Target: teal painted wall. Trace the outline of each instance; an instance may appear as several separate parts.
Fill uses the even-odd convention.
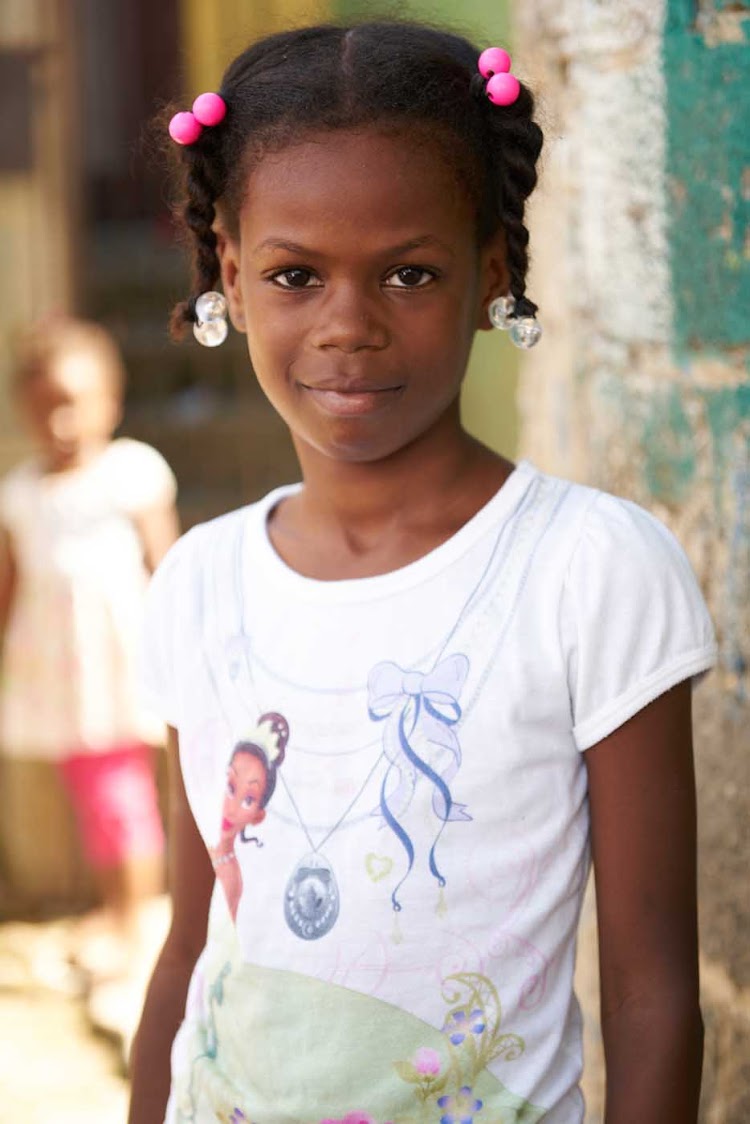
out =
[[[477,332],[463,395],[463,415],[467,428],[481,440],[507,456],[514,457],[517,449],[519,424],[516,400],[518,377],[518,358],[515,350],[502,332]],[[397,6],[373,3],[369,0],[333,0],[333,12],[341,18],[376,18],[392,14],[435,22],[465,35],[480,45],[495,45],[508,46],[510,34],[507,0],[463,0],[459,6],[454,0],[407,0]]]
[[[670,201],[669,234],[674,309],[673,338],[676,360],[688,381],[703,362],[718,358],[723,365],[722,378],[701,376],[693,389],[693,417],[703,418],[712,455],[714,517],[726,540],[722,598],[717,607],[721,619],[722,663],[734,678],[738,699],[746,699],[749,651],[742,608],[746,603],[750,553],[750,210],[750,4],[724,0],[668,0],[663,50],[667,97],[667,166]],[[669,504],[679,504],[689,491],[695,467],[689,424],[675,388],[669,401],[660,400],[661,422],[655,427],[659,442],[648,445],[651,495]]]
[[[679,353],[750,346],[750,38],[750,5],[720,0],[699,5],[693,0],[669,0],[664,39],[664,64],[667,87],[668,172],[671,209],[670,235],[675,316],[675,344]]]

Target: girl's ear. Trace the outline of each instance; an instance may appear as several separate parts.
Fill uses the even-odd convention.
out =
[[[240,251],[239,242],[228,235],[219,227],[216,231],[217,241],[216,250],[220,265],[223,291],[227,301],[230,318],[233,325],[238,332],[245,332],[245,319],[242,295],[240,265]]]
[[[259,807],[254,811],[251,822],[255,826],[259,825],[266,818],[266,814],[265,809]]]
[[[482,249],[480,259],[480,285],[479,289],[480,305],[477,326],[478,330],[491,330],[493,326],[488,315],[488,307],[492,300],[509,293],[510,275],[507,263],[507,249],[504,231],[500,229]]]

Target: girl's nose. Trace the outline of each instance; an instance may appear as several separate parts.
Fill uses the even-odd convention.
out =
[[[318,318],[312,333],[312,342],[315,347],[336,349],[346,353],[351,353],[364,349],[382,350],[389,344],[389,334],[386,326],[374,307],[374,302],[357,286],[350,284],[330,287],[318,309]]]

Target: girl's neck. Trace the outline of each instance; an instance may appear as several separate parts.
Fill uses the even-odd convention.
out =
[[[271,516],[269,531],[274,547],[288,566],[307,576],[324,580],[371,576],[398,568],[426,554],[457,531],[497,492],[514,467],[461,430],[450,436],[436,434],[434,439],[426,438],[375,464],[340,462],[319,456],[313,449],[297,447],[305,483],[302,492],[284,501]]]

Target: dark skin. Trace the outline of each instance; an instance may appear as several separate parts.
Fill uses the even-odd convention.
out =
[[[146,997],[142,1018],[131,1056],[133,1079],[129,1120],[131,1124],[162,1124],[169,1092],[171,1045],[184,1014],[186,995],[192,971],[206,940],[209,902],[214,883],[214,872],[208,852],[198,831],[186,796],[178,759],[178,740],[176,731],[170,728],[168,738],[169,790],[168,857],[168,882],[172,903],[172,916],[170,930],[156,965]]]
[[[319,581],[364,577],[391,571],[420,557],[456,533],[503,484],[514,465],[476,443],[460,426],[458,398],[474,331],[488,329],[487,305],[508,288],[502,236],[477,250],[471,209],[437,151],[415,147],[408,137],[373,132],[325,134],[267,157],[251,176],[236,238],[218,231],[223,281],[234,325],[246,333],[254,367],[264,391],[290,428],[303,472],[304,489],[278,506],[268,526],[274,547],[290,567]],[[661,696],[585,754],[589,783],[600,934],[603,1026],[608,1071],[606,1124],[691,1124],[697,1117],[703,1030],[698,1003],[695,868],[695,814],[689,685],[682,684]],[[131,1124],[154,1124],[162,1118],[168,1087],[168,1051],[184,1005],[184,988],[175,1002],[170,987],[185,984],[203,942],[212,873],[176,773],[174,799],[179,835],[173,837],[175,920],[152,987],[138,1039]]]

